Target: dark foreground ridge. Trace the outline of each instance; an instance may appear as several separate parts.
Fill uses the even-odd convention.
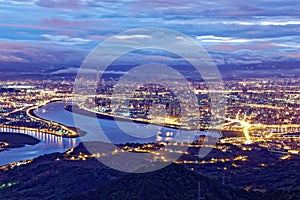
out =
[[[7,148],[15,148],[22,147],[26,145],[34,145],[39,143],[41,141],[31,136],[25,134],[17,133],[8,133],[0,132],[0,145],[2,144],[4,149]],[[1,151],[1,147],[0,149]]]
[[[161,170],[143,174],[129,174],[117,180],[115,180],[100,188],[95,191],[84,194],[74,195],[67,199],[71,200],[82,199],[96,200],[101,199],[136,200],[140,200],[144,199],[148,200],[175,199],[186,200],[197,199],[198,191],[198,183],[200,183],[200,187],[201,195],[209,199],[218,199],[222,200],[239,199],[256,199],[259,197],[259,193],[250,192],[240,189],[236,189],[223,185],[219,182],[213,179],[210,179],[188,170],[181,165],[172,164]]]
[[[53,200],[60,199],[66,199],[70,200],[74,199],[95,200],[101,199],[105,200],[114,199],[126,200],[171,199],[177,199],[184,200],[197,199],[198,193],[198,183],[200,183],[200,188],[201,194],[205,199],[222,200],[240,199],[247,200],[260,199],[264,200],[279,199],[300,199],[300,191],[272,191],[265,193],[255,192],[251,190],[247,191],[243,189],[221,184],[220,180],[206,177],[189,170],[183,164],[172,164],[163,169],[152,172],[140,174],[130,174],[114,170],[105,166],[95,159],[78,160],[70,159],[78,154],[87,152],[83,145],[81,144],[73,150],[65,153],[54,153],[37,158],[27,165],[16,166],[12,168],[7,167],[0,170],[0,199],[8,199],[12,200],[21,199],[27,200],[36,199],[49,199]]]

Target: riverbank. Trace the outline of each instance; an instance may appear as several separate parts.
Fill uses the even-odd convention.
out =
[[[9,148],[18,148],[23,147],[26,145],[35,145],[39,143],[41,141],[29,135],[18,133],[8,133],[0,132],[0,151]]]
[[[103,114],[81,109],[77,106],[67,105],[69,106],[64,106],[64,109],[70,112],[71,112],[82,115],[91,117],[95,117],[95,116],[100,119],[114,120],[127,121],[131,121],[136,123],[145,124],[151,124],[155,125],[162,126],[162,124],[157,124],[144,121],[136,119],[129,120],[129,119],[116,116],[116,117],[106,113],[103,113]],[[227,137],[225,138],[232,137],[243,137],[243,133],[238,131],[216,130],[218,129],[209,130],[205,129],[202,129],[198,131],[208,131],[215,132],[221,134],[221,137]],[[163,124],[164,127],[169,128],[185,130],[189,131],[188,129],[180,127],[180,125],[168,124]]]
[[[115,120],[123,121],[127,121],[136,123],[145,124],[150,124],[159,126],[163,126],[169,128],[185,130],[189,130],[177,124],[173,124],[165,123],[166,124],[153,123],[149,122],[149,120],[131,119],[119,116],[114,116],[107,113],[104,113],[94,112],[82,109],[75,105],[67,105],[69,106],[64,106],[64,109],[70,112],[74,112],[74,113],[91,117],[95,117],[95,116],[100,119]]]
[[[87,133],[75,127],[66,126],[60,123],[56,122],[51,122],[38,116],[34,113],[35,110],[40,108],[45,105],[49,103],[59,102],[61,100],[52,100],[42,105],[34,107],[29,108],[26,112],[26,114],[30,117],[43,123],[45,123],[49,125],[59,127],[62,129],[67,131],[69,133],[63,133],[56,131],[51,131],[47,130],[48,133],[67,138],[72,138],[84,136]]]

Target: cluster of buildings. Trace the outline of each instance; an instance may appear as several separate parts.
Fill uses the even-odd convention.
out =
[[[18,126],[26,128],[37,128],[54,133],[60,132],[64,134],[72,131],[62,125],[41,120],[30,114],[29,109],[37,108],[54,99],[68,101],[79,99],[85,99],[79,106],[81,108],[115,117],[150,123],[172,125],[187,129],[203,130],[207,129],[223,131],[226,141],[234,144],[251,143],[258,143],[267,144],[269,149],[280,148],[282,150],[287,149],[295,153],[299,146],[292,141],[298,138],[300,131],[300,80],[295,78],[283,78],[281,79],[262,79],[232,80],[224,81],[223,90],[210,91],[205,82],[189,82],[190,89],[185,88],[187,85],[173,79],[171,88],[166,83],[140,84],[126,82],[116,88],[117,79],[100,80],[97,85],[96,94],[90,94],[84,97],[74,93],[72,80],[38,80],[16,81],[2,81],[0,91],[0,122],[0,126]],[[211,93],[221,93],[224,106],[216,109],[225,109],[221,116],[212,112],[212,106]],[[126,88],[135,88],[134,91],[127,91]],[[212,122],[213,118],[218,120],[217,123]],[[283,144],[278,147],[278,143]]]

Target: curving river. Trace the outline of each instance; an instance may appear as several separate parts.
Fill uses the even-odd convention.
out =
[[[27,132],[25,133],[41,140],[39,144],[31,146],[30,145],[20,148],[10,149],[0,152],[0,166],[13,162],[34,158],[46,154],[57,152],[63,152],[78,145],[82,141],[95,141],[110,142],[116,144],[129,142],[130,143],[142,143],[173,140],[180,141],[194,140],[196,134],[194,130],[193,134],[190,132],[180,133],[178,138],[178,130],[170,128],[162,128],[156,125],[132,123],[128,122],[123,122],[104,119],[99,119],[70,112],[64,109],[64,102],[52,102],[42,107],[35,111],[35,114],[42,118],[52,121],[56,121],[65,125],[78,127],[82,130],[87,132],[87,134],[79,138],[65,138],[43,133],[35,133]]]

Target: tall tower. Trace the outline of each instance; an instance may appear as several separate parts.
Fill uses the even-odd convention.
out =
[[[97,68],[96,71],[97,69],[96,74],[96,80],[97,84],[98,84],[100,77],[99,66],[97,64]]]

